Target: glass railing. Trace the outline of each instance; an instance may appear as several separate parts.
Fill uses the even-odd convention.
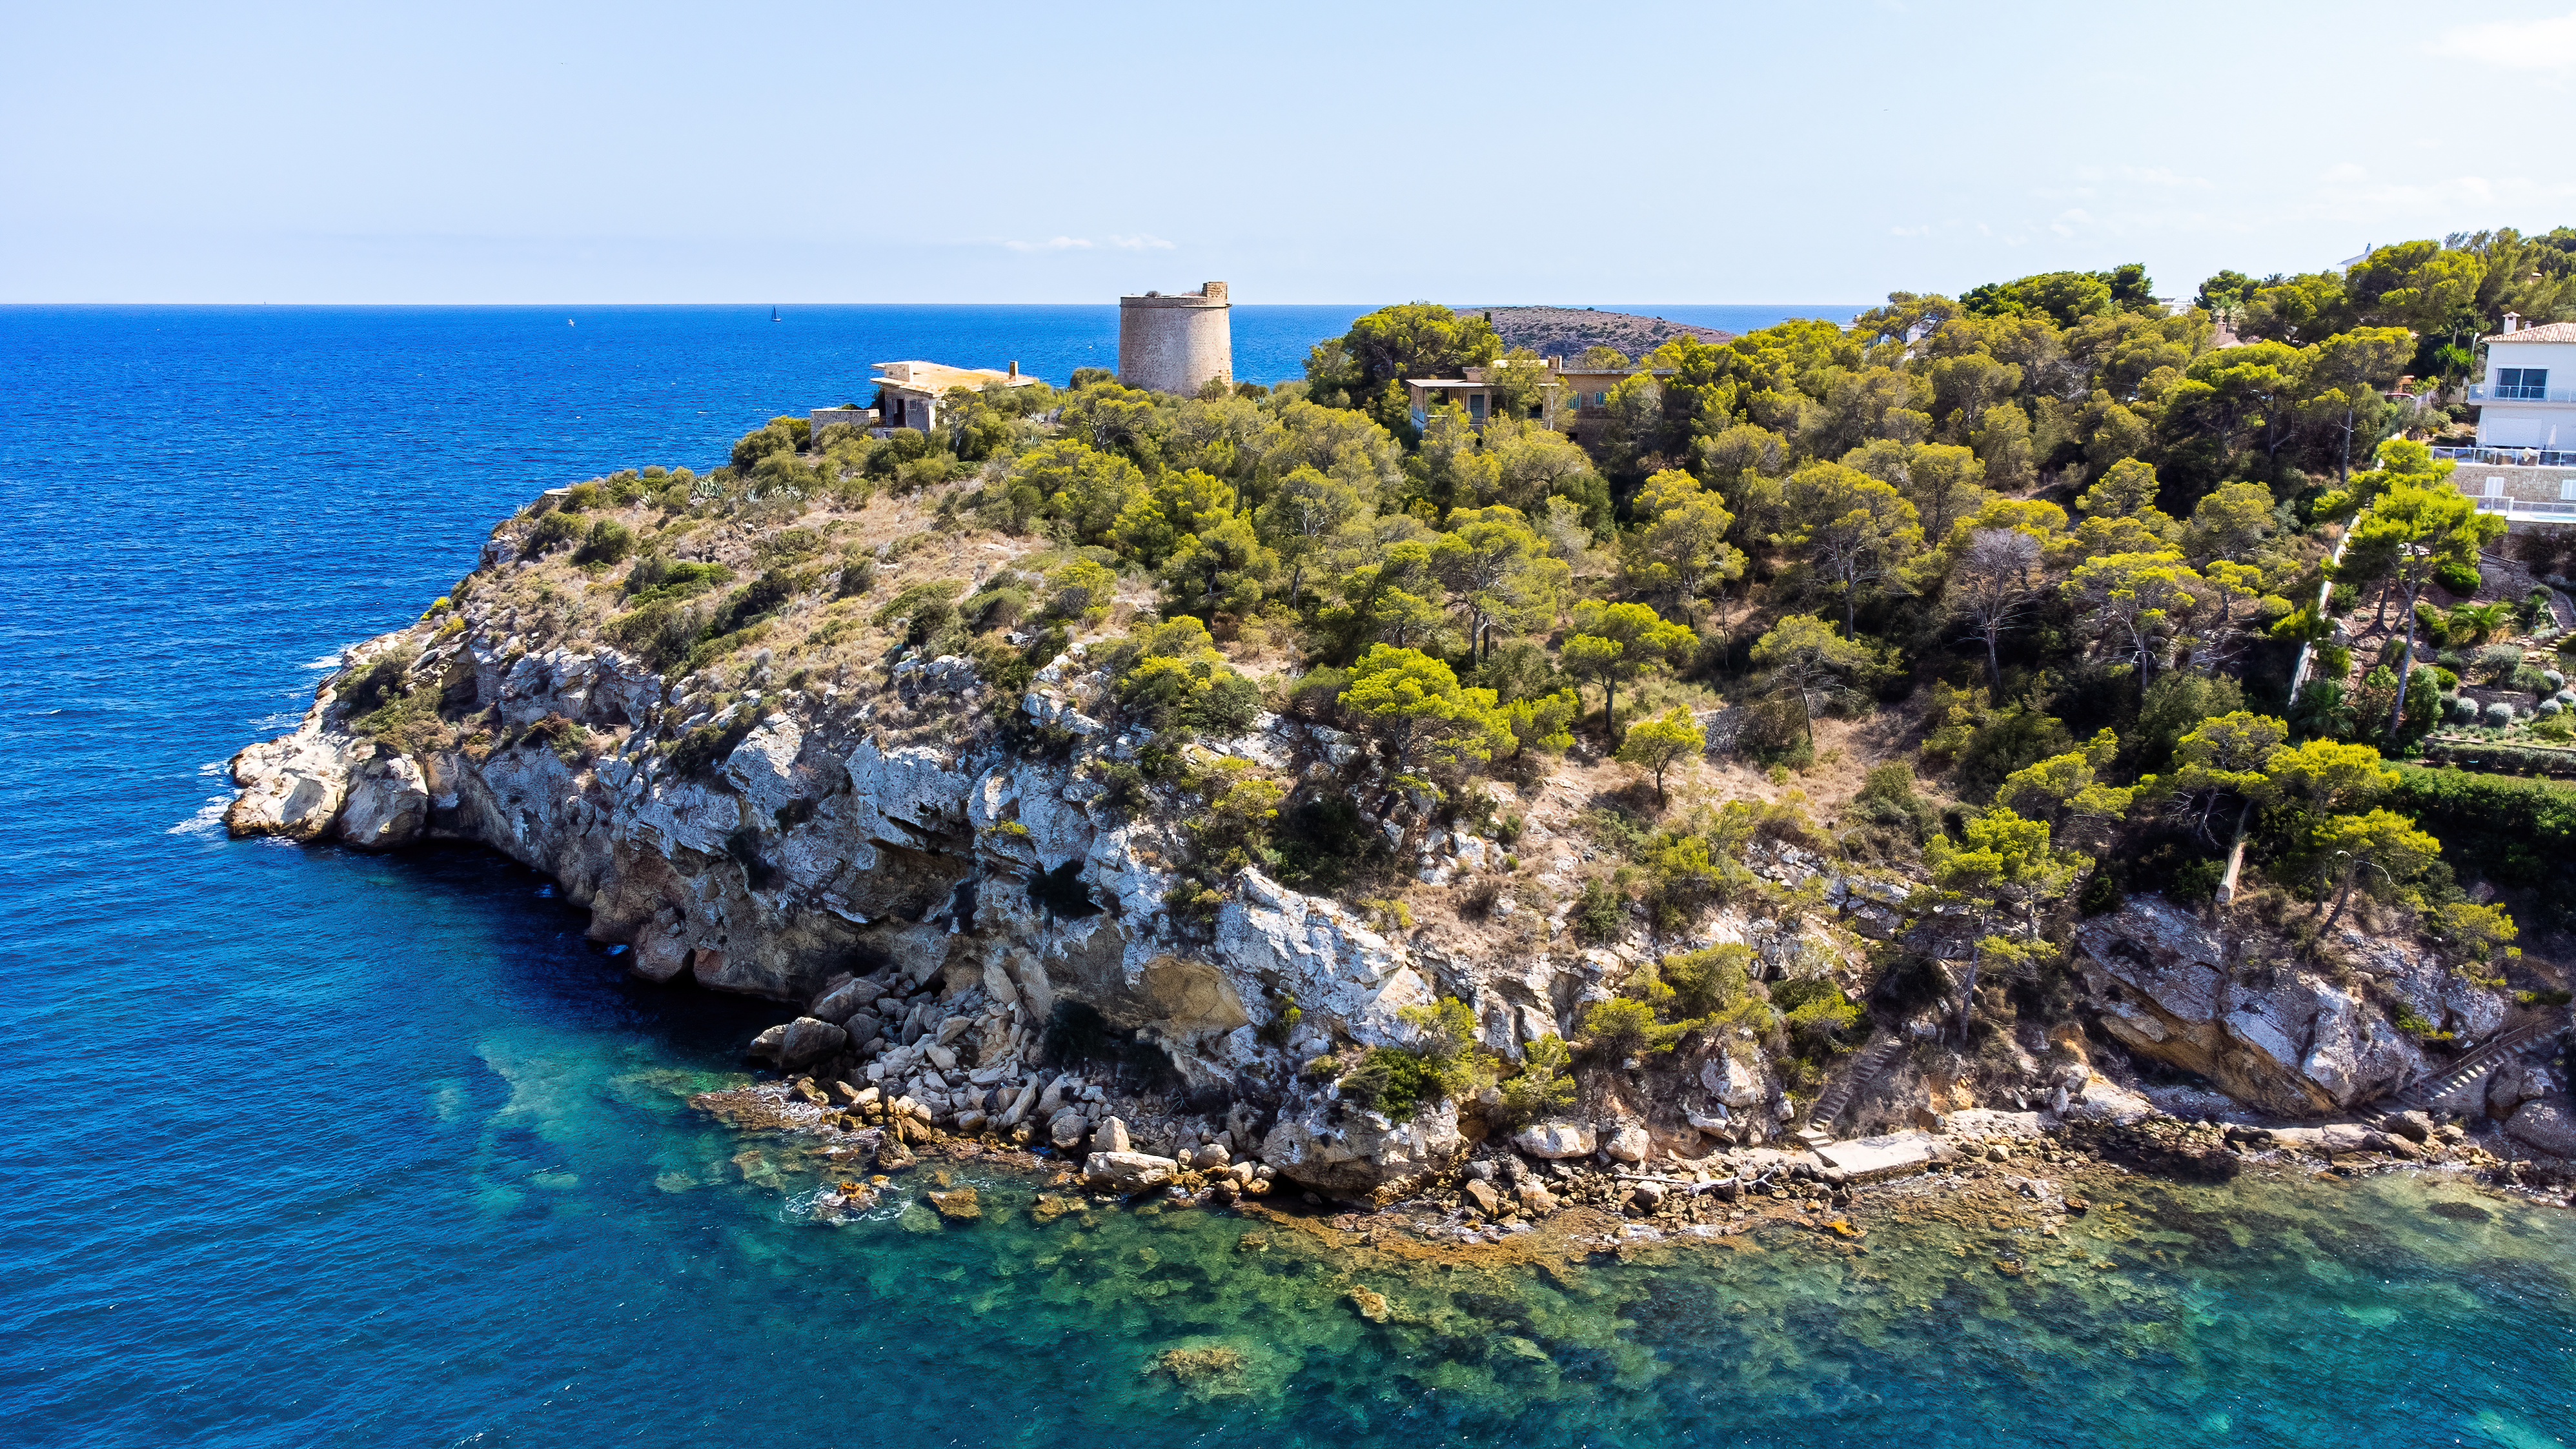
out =
[[[2576,388],[2557,388],[2477,384],[2467,387],[2467,399],[2472,402],[2529,402],[2576,403]]]

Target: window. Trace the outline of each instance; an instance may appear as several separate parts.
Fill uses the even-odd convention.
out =
[[[2496,497],[2502,495],[2504,480],[2501,476],[2489,476],[2484,480],[2483,494],[2487,497]]]
[[[2561,486],[2561,501],[2576,501],[2576,479],[2563,480]]]
[[[2546,401],[2548,370],[2541,368],[2503,368],[2499,369],[2495,396],[2500,400]]]

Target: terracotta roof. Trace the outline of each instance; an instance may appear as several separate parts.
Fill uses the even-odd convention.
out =
[[[2531,342],[2542,343],[2576,343],[2576,322],[2557,322],[2547,324],[2528,326],[2510,334],[2502,333],[2487,336],[2480,340],[2493,344],[2498,342],[2513,343]]]

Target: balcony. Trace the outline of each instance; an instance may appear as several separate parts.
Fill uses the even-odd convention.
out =
[[[2576,404],[2576,388],[2554,388],[2476,384],[2466,388],[2467,401],[2474,403],[2531,403]]]
[[[2429,449],[2433,457],[2494,466],[2576,467],[2576,451],[2526,447],[2473,446],[2469,447],[2437,447]]]

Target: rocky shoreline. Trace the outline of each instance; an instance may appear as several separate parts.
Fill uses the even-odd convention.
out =
[[[2065,1120],[2039,1112],[1969,1112],[1893,1143],[1903,1161],[1861,1173],[1832,1165],[1830,1151],[1754,1149],[1625,1164],[1597,1150],[1589,1159],[1531,1157],[1517,1137],[1495,1136],[1473,1145],[1456,1169],[1405,1197],[1363,1203],[1292,1190],[1255,1159],[1236,1161],[1220,1140],[1165,1156],[1138,1152],[1123,1120],[1108,1116],[1091,1140],[1033,1150],[1001,1132],[947,1133],[877,1096],[842,1105],[804,1078],[701,1094],[693,1105],[740,1130],[788,1132],[828,1183],[811,1198],[811,1220],[836,1225],[867,1214],[891,1197],[913,1195],[949,1230],[976,1226],[985,1216],[975,1188],[951,1176],[970,1169],[1014,1173],[1038,1189],[1028,1214],[1039,1228],[1068,1217],[1090,1224],[1100,1212],[1190,1209],[1233,1213],[1290,1233],[1355,1272],[1405,1265],[1547,1268],[1691,1245],[1756,1251],[1785,1243],[1834,1257],[1867,1258],[1872,1238],[1966,1231],[1985,1240],[1995,1274],[2016,1279],[2042,1261],[2100,1272],[2137,1264],[2077,1243],[2069,1223],[2087,1221],[2090,1242],[2133,1235],[2123,1218],[2143,1180],[2222,1185],[2248,1174],[2324,1183],[2394,1172],[2435,1173],[2475,1183],[2490,1200],[2543,1208],[2576,1207],[2563,1178],[2533,1175],[2461,1124],[2415,1110],[2391,1115],[2377,1126],[2263,1127],[2150,1114],[2125,1120]],[[1355,1312],[1383,1322],[1386,1299],[1358,1285],[1350,1293]]]
[[[352,648],[296,731],[238,754],[230,831],[386,851],[429,840],[476,841],[550,875],[636,976],[793,1003],[793,1013],[748,1046],[815,1119],[1064,1155],[1106,1186],[1381,1207],[1444,1191],[1497,1224],[1530,1194],[1704,1226],[1720,1182],[1823,1181],[1934,1167],[1961,1127],[1999,1113],[2074,1125],[2215,1116],[2350,1154],[2431,1149],[2385,1123],[2401,1090],[2538,1185],[2564,1181],[2576,1152],[2576,1106],[2556,1068],[2511,1053],[2454,1080],[2429,1041],[2484,1042],[2565,1025],[2354,913],[2322,950],[2290,949],[2255,922],[2142,894],[2073,924],[2057,999],[1968,1048],[1954,1042],[1952,998],[1975,989],[1970,932],[1920,899],[1905,869],[1834,862],[1788,835],[1755,834],[1741,849],[1757,887],[1673,934],[1635,907],[1607,935],[1572,919],[1600,875],[1584,812],[1606,786],[1576,757],[1519,784],[1508,830],[1401,787],[1361,739],[1273,705],[1236,734],[1167,739],[1122,719],[1112,670],[1076,639],[1007,695],[957,655],[780,671],[764,649],[719,672],[660,672],[562,616],[565,587],[615,591],[528,551],[535,514],[497,529],[476,574],[418,624]],[[1740,950],[1752,983],[1830,984],[1872,1035],[1855,1050],[1798,1060],[1776,1032],[1696,1030],[1665,1048],[1576,1064],[1564,1106],[1514,1115],[1489,1087],[1394,1120],[1342,1095],[1337,1083],[1372,1050],[1409,1048],[1423,1008],[1456,1002],[1480,1051],[1508,1070],[1679,953]],[[1410,871],[1401,900],[1348,901],[1296,891],[1249,863],[1208,889],[1187,870],[1204,801],[1140,767],[1151,757],[1339,802]],[[1908,1003],[1869,998],[1892,955],[1928,984]],[[781,627],[834,628],[829,601],[793,604]],[[737,531],[715,552],[749,566],[760,535]]]

